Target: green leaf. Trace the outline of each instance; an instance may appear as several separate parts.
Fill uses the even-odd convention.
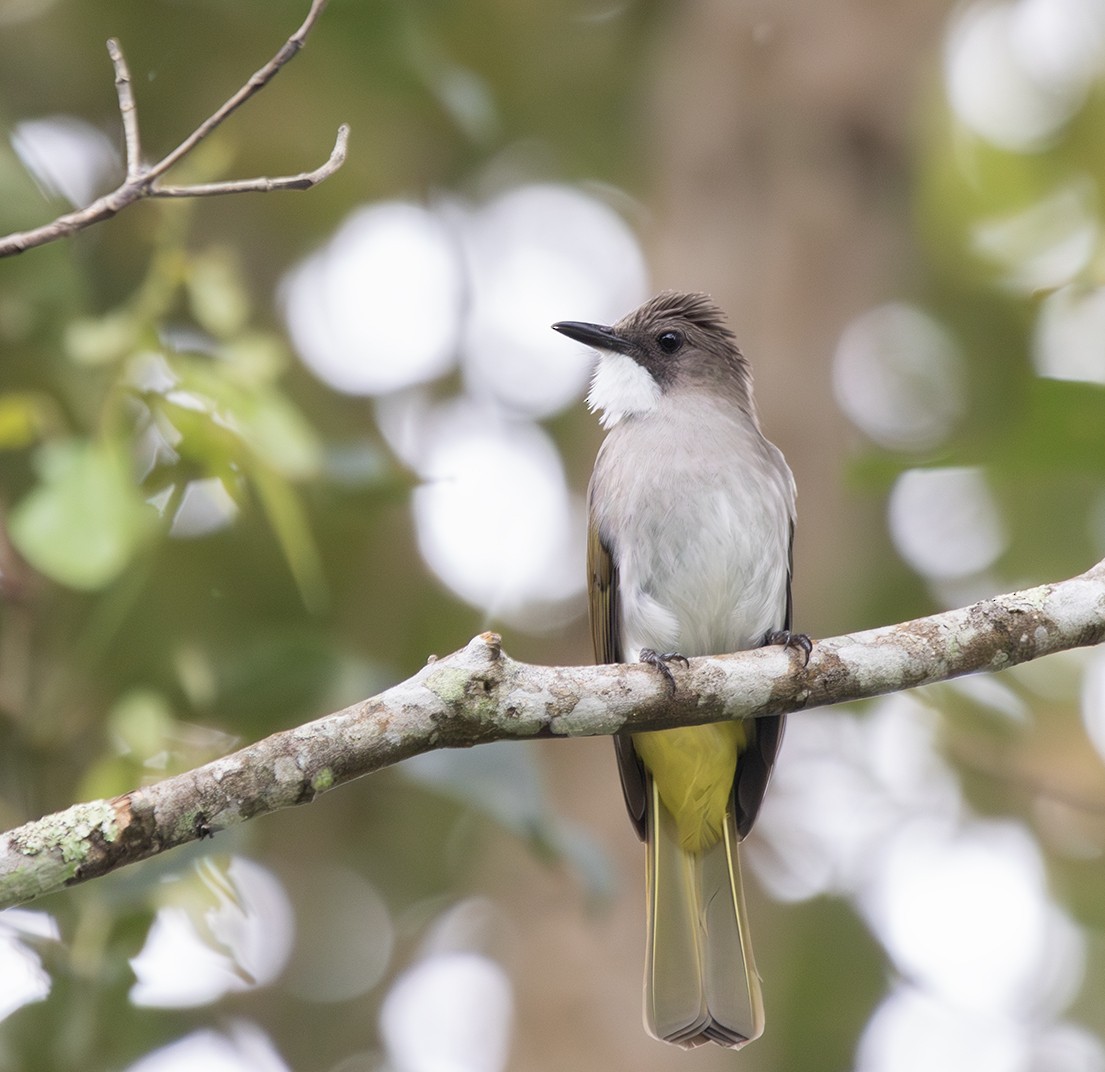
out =
[[[253,388],[273,383],[285,370],[289,363],[289,354],[285,344],[277,335],[266,332],[246,331],[219,345],[216,354],[227,377],[242,386]]]
[[[16,506],[10,518],[10,535],[18,550],[37,570],[61,584],[84,590],[101,589],[124,570],[156,524],[156,515],[138,494],[122,452],[107,444],[69,441],[46,445],[38,455],[41,483]]]
[[[309,526],[306,514],[293,486],[280,475],[262,467],[258,467],[250,474],[267,516],[299,588],[305,605],[311,610],[318,611],[324,608],[327,602],[327,594],[320,556]]]
[[[244,385],[236,381],[236,370],[226,363],[203,361],[177,361],[174,367],[181,377],[181,390],[165,396],[164,406],[173,405],[179,410],[184,394],[192,399],[186,406],[195,413],[188,430],[181,422],[189,419],[179,412],[170,419],[184,435],[220,443],[237,465],[248,468],[252,462],[245,453],[253,455],[257,461],[292,479],[304,479],[316,476],[321,469],[322,448],[312,427],[287,396],[275,387],[258,384]],[[177,446],[183,454],[189,451],[188,443]],[[206,432],[201,429],[202,421],[211,426]],[[244,450],[233,444],[235,439]]]
[[[233,253],[226,249],[213,249],[191,257],[186,282],[192,311],[197,321],[205,330],[218,337],[230,337],[243,329],[250,314],[249,298],[242,283],[242,275]]]
[[[67,327],[65,333],[65,348],[71,358],[80,365],[100,366],[114,363],[131,354],[137,346],[142,334],[142,326],[134,311],[124,308],[101,316],[75,319]]]
[[[295,479],[306,479],[317,475],[321,467],[322,449],[311,426],[287,398],[275,390],[263,390],[250,395],[243,394],[234,410],[234,416],[243,435],[250,447],[260,460],[288,478]]]

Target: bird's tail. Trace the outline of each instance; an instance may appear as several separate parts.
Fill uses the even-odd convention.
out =
[[[737,1049],[762,1034],[764,1023],[762,993],[750,943],[738,857],[738,837],[731,809],[727,814],[721,839],[701,852],[690,852],[682,847],[676,822],[661,801],[653,784],[651,790],[647,853],[648,942],[645,981],[645,1020],[648,1031],[659,1039],[689,1048],[711,1041]]]

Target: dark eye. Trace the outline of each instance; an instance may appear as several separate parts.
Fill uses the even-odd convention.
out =
[[[679,331],[669,330],[663,332],[657,336],[657,343],[663,352],[669,354],[675,353],[683,344],[684,340],[683,336]]]

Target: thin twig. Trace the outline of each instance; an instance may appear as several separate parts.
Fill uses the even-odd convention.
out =
[[[111,37],[107,42],[107,49],[115,71],[115,80],[119,109],[123,126],[126,158],[126,178],[132,182],[140,179],[142,170],[141,157],[140,136],[137,113],[130,72],[120,45],[117,39]]]
[[[283,731],[196,769],[114,798],[81,804],[0,835],[0,908],[56,891],[281,808],[307,803],[334,787],[422,752],[503,740],[602,735],[794,712],[810,707],[863,699],[979,671],[996,671],[1055,652],[1105,642],[1105,565],[1104,561],[1079,577],[982,601],[964,609],[817,642],[807,665],[779,646],[692,661],[678,672],[676,693],[648,666],[544,667],[519,663],[503,653],[498,635],[485,633],[451,656],[429,663],[417,675],[373,698],[306,725]]]
[[[271,192],[277,190],[304,190],[318,184],[341,167],[346,157],[349,129],[348,125],[344,124],[339,127],[334,147],[328,160],[314,170],[293,176],[267,177],[178,186],[155,185],[149,192],[150,197],[164,198],[183,197],[202,197],[245,192]]]
[[[192,151],[233,112],[267,85],[272,79],[303,47],[307,37],[327,4],[327,0],[312,0],[307,17],[271,60],[252,75],[246,83],[175,148],[152,166],[144,167],[141,158],[141,143],[136,103],[129,69],[119,42],[113,38],[106,44],[115,72],[115,82],[126,151],[126,178],[120,186],[83,208],[62,215],[48,223],[32,229],[0,237],[0,257],[11,256],[68,236],[111,217],[137,201],[153,197],[200,197],[249,192],[309,189],[326,179],[341,167],[346,157],[349,129],[345,123],[339,128],[335,145],[327,161],[312,171],[292,175],[179,186],[159,186],[157,180]]]

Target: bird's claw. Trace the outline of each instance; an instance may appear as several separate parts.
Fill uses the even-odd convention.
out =
[[[803,655],[803,667],[808,665],[812,651],[813,643],[810,637],[803,633],[794,633],[789,630],[771,630],[764,637],[763,646],[778,645],[788,649],[801,651]]]
[[[680,662],[685,666],[689,666],[689,661],[686,656],[676,652],[659,653],[650,648],[643,648],[639,654],[639,662],[655,667],[664,678],[673,694],[676,690],[676,682],[668,664],[672,662]]]

